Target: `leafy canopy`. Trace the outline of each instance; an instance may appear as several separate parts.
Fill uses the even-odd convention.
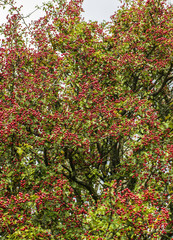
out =
[[[172,138],[172,96],[173,64],[173,7],[163,0],[138,0],[125,3],[111,18],[111,22],[87,22],[81,17],[83,0],[53,0],[42,6],[45,14],[42,18],[27,25],[21,12],[21,8],[17,8],[12,0],[0,0],[1,6],[10,6],[9,14],[6,23],[1,26],[0,31],[3,36],[0,52],[0,135],[1,139],[0,152],[0,239],[31,239],[35,240],[42,239],[66,240],[73,239],[118,239],[122,240],[135,239],[152,239],[165,240],[173,237],[172,168],[173,151]]]

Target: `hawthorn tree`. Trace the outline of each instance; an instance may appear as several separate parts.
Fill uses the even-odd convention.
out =
[[[21,11],[12,0],[0,0],[1,5],[11,7],[6,23],[1,26],[2,42],[0,49],[0,134],[1,138],[0,157],[0,239],[58,239],[66,240],[73,239],[152,239],[165,240],[173,237],[172,168],[173,151],[172,138],[172,93],[173,67],[173,6],[162,0],[137,0],[123,5],[111,18],[111,22],[86,22],[82,17],[82,0],[53,0],[42,6],[45,14],[42,18],[27,25]]]

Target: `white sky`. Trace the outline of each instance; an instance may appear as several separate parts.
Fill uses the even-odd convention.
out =
[[[96,20],[100,22],[103,20],[109,20],[109,17],[114,14],[114,13],[118,8],[121,5],[119,0],[84,0],[83,6],[85,13],[82,15],[84,16],[86,20]],[[43,2],[47,2],[49,0],[15,0],[18,6],[23,5],[23,9],[22,12],[25,16],[32,12],[35,8],[36,4],[37,5],[41,6]],[[5,21],[6,15],[7,15],[7,11],[2,9],[2,6],[0,9],[0,24]],[[34,13],[31,17],[31,19],[38,19],[41,15],[42,17],[42,12],[38,10],[38,11]],[[168,2],[173,3],[173,0],[168,0]]]
[[[109,20],[109,17],[114,14],[120,4],[119,0],[84,0],[83,6],[85,13],[82,15],[84,16],[86,20],[95,20],[100,21],[105,20]],[[23,9],[22,12],[25,16],[32,12],[35,8],[36,4],[37,5],[41,6],[43,2],[48,2],[45,0],[15,0],[18,6],[23,5]],[[0,9],[0,24],[5,21],[6,15],[7,15],[7,11],[2,9],[2,6]],[[43,15],[42,14],[40,10],[39,10],[32,14],[31,19],[36,19]]]
[[[96,20],[100,22],[104,20],[110,20],[110,16],[114,14],[114,12],[118,9],[121,4],[119,0],[84,0],[83,6],[85,13],[83,13],[83,17],[84,16],[86,20]],[[23,5],[22,13],[26,16],[35,10],[35,6],[37,5],[41,6],[43,2],[47,2],[52,0],[15,0],[17,4],[17,6]],[[42,10],[38,10],[33,14],[31,15],[30,19],[28,18],[24,20],[27,22],[37,19],[43,15],[44,14],[40,11]],[[4,22],[8,13],[9,12],[5,9],[4,11],[1,5],[0,10],[0,25]],[[173,0],[169,0],[167,1],[173,4]],[[0,0],[0,4],[1,2],[1,0]]]

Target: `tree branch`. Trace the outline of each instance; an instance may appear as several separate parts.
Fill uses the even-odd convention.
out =
[[[166,84],[166,83],[171,79],[167,77],[170,75],[170,74],[173,68],[173,63],[171,63],[170,67],[165,77],[163,82],[162,83],[161,87],[155,92],[150,95],[154,97],[156,96],[160,93]]]

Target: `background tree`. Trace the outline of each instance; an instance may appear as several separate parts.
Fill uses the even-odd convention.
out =
[[[68,1],[63,0],[54,0],[44,5],[45,16],[29,25],[22,25],[24,18],[12,1],[0,1],[11,6],[10,13],[5,24],[0,27],[4,36],[0,50],[1,118],[0,177],[0,239],[169,239],[173,236],[172,228],[173,216],[172,193],[172,105],[173,38],[173,8],[164,1],[150,0],[127,3],[111,17],[111,22],[86,22],[81,18],[82,0]]]

